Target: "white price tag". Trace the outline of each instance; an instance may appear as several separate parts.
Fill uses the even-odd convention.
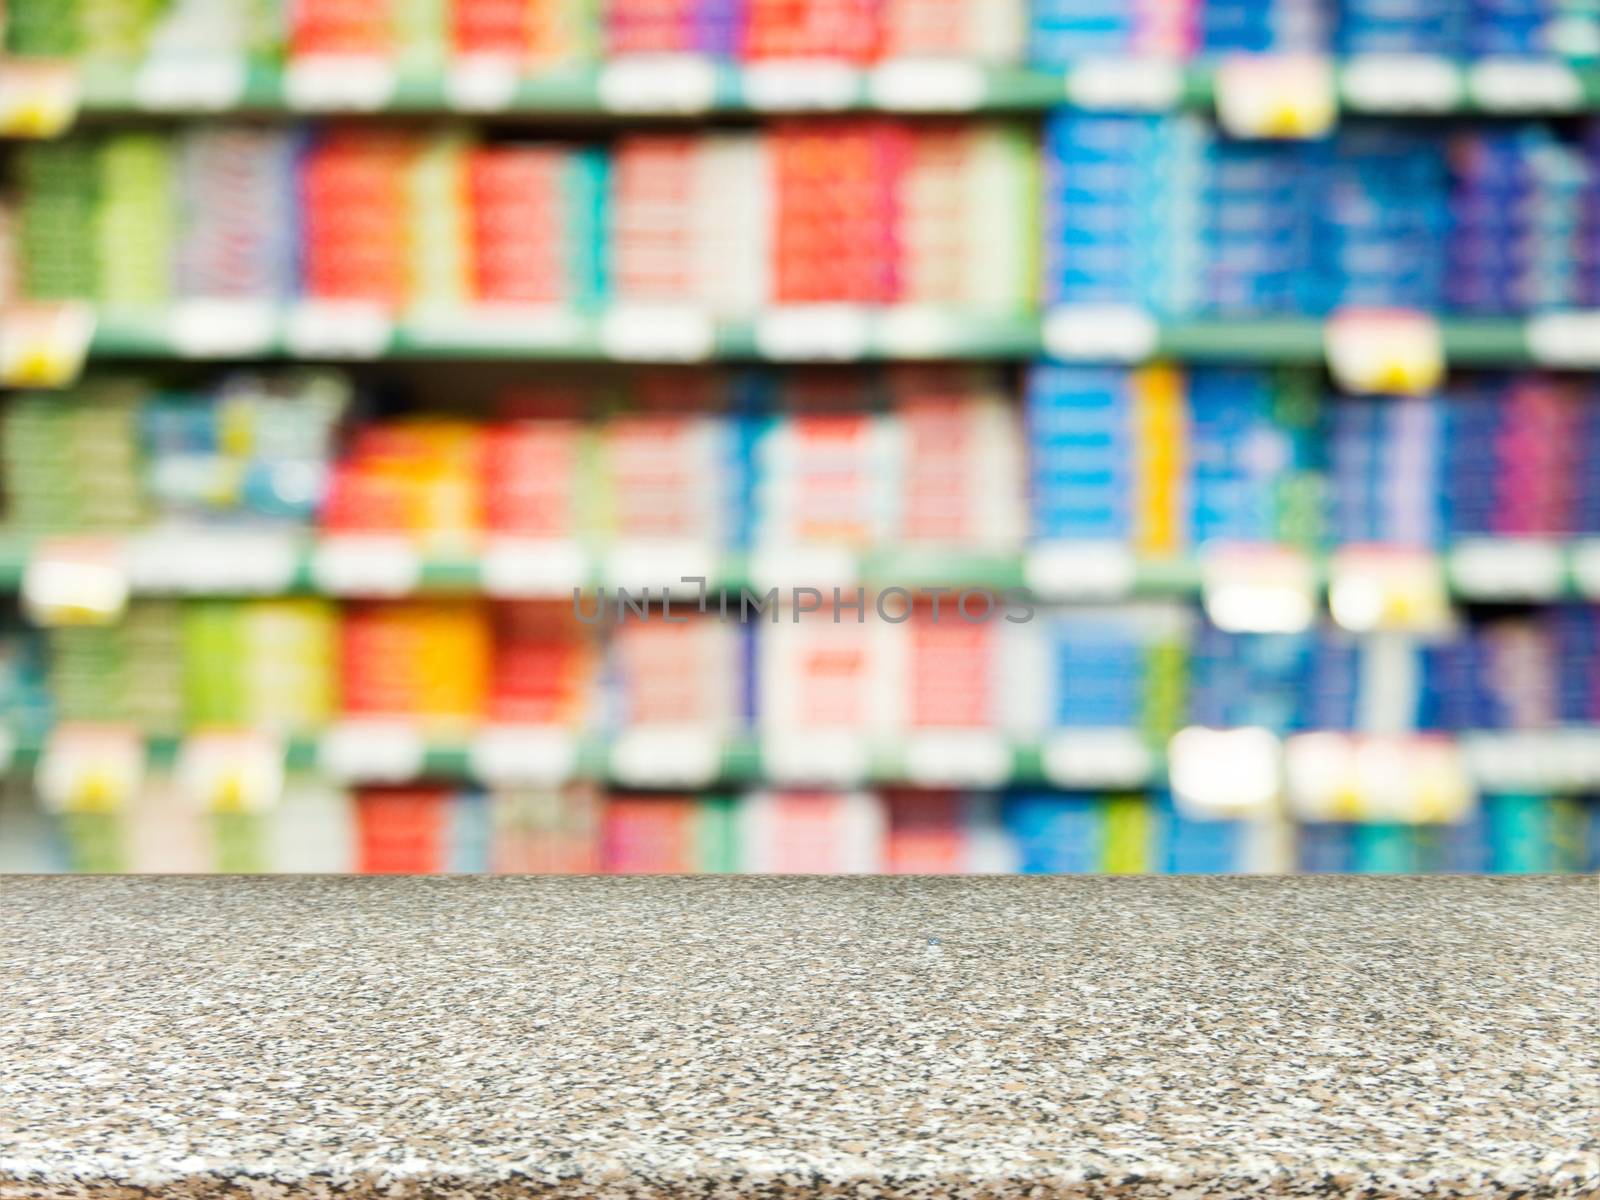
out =
[[[11,306],[0,310],[0,386],[20,388],[53,388],[74,383],[80,375],[91,344],[95,327],[95,310],[88,304],[71,302],[58,304],[34,304]]]
[[[169,340],[178,357],[197,359],[259,356],[271,346],[278,322],[275,308],[269,302],[218,298],[180,301],[171,311],[169,318]]]
[[[1491,792],[1526,791],[1564,793],[1592,791],[1600,782],[1600,732],[1583,728],[1554,729],[1498,732],[1469,735],[1463,739],[1463,752],[1471,775],[1481,789]]]
[[[506,598],[570,598],[573,590],[583,587],[588,578],[589,564],[583,548],[573,539],[539,539],[502,536],[492,538],[486,543],[481,562],[481,575],[484,591],[491,596]]]
[[[1151,358],[1156,352],[1159,336],[1159,326],[1151,314],[1130,306],[1102,305],[1066,305],[1053,308],[1046,313],[1042,333],[1046,353],[1056,359],[1066,361],[1140,362]]]
[[[1591,600],[1600,600],[1600,539],[1586,539],[1576,543],[1572,550],[1572,574],[1578,593]]]
[[[1234,136],[1246,138],[1309,139],[1324,137],[1333,129],[1338,113],[1334,70],[1329,59],[1312,55],[1241,55],[1228,58],[1219,65],[1215,79],[1217,118],[1224,129]]]
[[[879,350],[890,358],[933,358],[948,354],[961,334],[960,317],[945,310],[915,306],[896,306],[878,315],[876,339]]]
[[[1205,818],[1236,818],[1266,816],[1274,809],[1280,792],[1282,769],[1280,744],[1276,736],[1267,729],[1249,727],[1225,730],[1191,727],[1176,733],[1169,743],[1168,764],[1174,802],[1180,809]]]
[[[711,357],[716,344],[716,325],[708,312],[692,308],[670,305],[653,306],[629,305],[613,309],[602,318],[599,337],[606,356],[622,361],[683,363],[703,361]]]
[[[1046,777],[1056,786],[1068,789],[1137,789],[1148,785],[1154,773],[1154,756],[1136,731],[1118,728],[1096,729],[1060,729],[1047,736],[1041,748],[1042,765]]]
[[[44,626],[109,625],[119,620],[126,608],[130,590],[128,566],[122,545],[114,540],[90,537],[49,539],[36,546],[25,567],[22,582],[22,608],[32,622]]]
[[[1201,560],[1203,606],[1212,622],[1223,630],[1233,632],[1296,632],[1309,628],[1317,615],[1318,601],[1316,566],[1305,553],[1292,547],[1267,544],[1223,544],[1210,547]]]
[[[315,548],[311,564],[312,576],[319,589],[330,595],[392,597],[414,592],[421,578],[422,560],[415,545],[405,537],[382,535],[336,534],[323,539]]]
[[[276,806],[282,795],[285,774],[282,742],[254,731],[219,730],[197,732],[186,739],[180,751],[176,777],[180,792],[193,808],[205,812],[264,812]]]
[[[1348,310],[1330,317],[1324,328],[1325,349],[1331,374],[1343,390],[1359,394],[1425,395],[1441,385],[1446,368],[1441,328],[1435,316],[1407,310]]]
[[[621,733],[611,746],[610,765],[612,778],[625,786],[648,787],[703,788],[715,782],[721,773],[724,740],[714,731],[697,725],[637,726]]]
[[[751,557],[749,571],[751,582],[757,591],[764,593],[774,587],[784,590],[800,587],[829,588],[838,587],[852,593],[860,577],[860,564],[855,554],[846,546],[811,543],[800,543],[786,546],[767,546],[757,550]]]
[[[1514,599],[1545,600],[1557,597],[1565,591],[1566,565],[1559,543],[1535,539],[1507,538],[1482,538],[1459,542],[1451,550],[1448,563],[1455,590],[1470,599],[1503,600]]]
[[[515,100],[521,79],[521,70],[515,58],[497,55],[469,55],[456,60],[447,68],[444,84],[447,103],[456,111],[471,113],[501,112],[509,109]]]
[[[792,729],[765,733],[761,740],[761,759],[764,778],[777,786],[850,786],[860,784],[868,777],[871,761],[869,747],[862,736],[850,730],[806,730]]]
[[[687,55],[643,55],[638,57],[613,60],[602,69],[598,83],[598,96],[603,109],[620,113],[693,114],[708,111],[715,102],[717,91],[717,72],[714,64],[705,58]]]
[[[144,63],[138,68],[133,83],[135,105],[142,110],[161,112],[219,112],[238,106],[244,95],[247,77],[246,64],[242,58],[233,56],[211,56],[202,58],[180,57],[158,57]]]
[[[1559,750],[1555,758],[1560,764],[1563,782],[1559,790],[1590,792],[1600,789],[1600,731],[1589,728],[1576,728],[1557,731]]]
[[[859,359],[866,354],[870,343],[870,323],[866,312],[854,306],[819,304],[772,309],[757,320],[755,336],[758,349],[764,357],[778,361],[847,361]]]
[[[1526,337],[1531,358],[1541,365],[1566,369],[1583,369],[1600,367],[1600,311],[1575,311],[1538,314],[1529,318],[1526,327]]]
[[[285,531],[261,530],[218,531],[173,529],[155,531],[137,536],[128,544],[127,557],[129,578],[135,591],[150,593],[183,593],[207,595],[278,595],[290,589],[300,559],[301,545],[295,535]]]
[[[474,737],[469,752],[474,777],[493,787],[534,786],[556,786],[575,777],[578,764],[578,741],[569,729],[546,726],[491,726],[482,730]]]
[[[351,719],[336,724],[323,735],[319,747],[320,767],[332,778],[348,784],[409,782],[422,775],[426,757],[426,745],[419,731],[407,721]]]
[[[0,67],[0,137],[33,138],[54,138],[66,132],[76,119],[81,97],[80,77],[77,64],[69,61],[22,61],[9,58]]]
[[[1115,600],[1129,596],[1138,577],[1135,553],[1124,543],[1091,541],[1058,541],[1037,544],[1028,550],[1024,565],[1025,578],[1030,589],[1042,598],[1079,600],[1092,599]]]
[[[1442,559],[1430,551],[1393,546],[1352,546],[1337,551],[1330,565],[1329,606],[1335,622],[1354,632],[1391,631],[1433,633],[1446,630],[1453,623]]]
[[[799,61],[756,63],[744,68],[741,80],[744,101],[753,109],[770,112],[835,111],[846,109],[854,103],[861,90],[860,72],[848,63],[826,60]]]
[[[393,62],[380,56],[359,54],[313,54],[291,58],[284,75],[284,95],[290,107],[306,111],[339,111],[370,112],[379,110],[390,102],[396,92],[397,76]]]
[[[653,601],[665,593],[698,595],[699,585],[683,584],[683,578],[706,578],[710,587],[717,560],[709,544],[692,539],[632,539],[616,543],[605,556],[604,582],[638,596],[648,589]]]
[[[982,104],[987,94],[987,82],[982,68],[975,63],[955,60],[906,60],[887,62],[873,70],[868,80],[868,95],[878,108],[890,111],[911,112],[971,112]]]
[[[51,732],[36,770],[36,787],[42,807],[51,812],[115,812],[124,809],[136,795],[142,782],[145,760],[143,740],[137,730],[119,725],[63,724]]]
[[[373,359],[388,351],[393,335],[393,320],[383,305],[363,301],[305,300],[296,302],[290,309],[285,320],[284,339],[291,354],[296,358]]]
[[[507,347],[534,350],[571,347],[578,344],[585,334],[585,318],[570,309],[548,306],[507,304],[486,304],[469,306],[425,307],[408,314],[407,331],[412,343],[418,347],[450,351],[473,350],[495,351]],[[360,356],[371,357],[388,344],[389,332],[386,328],[379,349]]]
[[[1392,54],[1357,55],[1345,63],[1342,76],[1343,93],[1349,106],[1354,110],[1390,113],[1445,113],[1453,111],[1461,100],[1464,84],[1460,69],[1448,59],[1430,55]]]
[[[1001,786],[1011,779],[1014,768],[1013,753],[1003,738],[991,730],[955,728],[951,729],[917,731],[908,735],[903,746],[903,766],[907,781],[917,786],[934,787],[966,787],[989,788]]]
[[[1461,738],[1462,753],[1471,778],[1485,792],[1511,792],[1542,789],[1548,782],[1545,778],[1545,765],[1548,761],[1548,748],[1543,738],[1522,731],[1466,733]]]
[[[1489,111],[1514,113],[1575,111],[1583,105],[1584,93],[1581,81],[1573,69],[1565,64],[1552,61],[1511,58],[1482,59],[1470,68],[1469,81],[1470,93],[1479,106]]]
[[[1164,111],[1175,107],[1182,96],[1184,84],[1182,66],[1176,61],[1151,57],[1128,59],[1090,59],[1079,62],[1069,71],[1066,81],[1066,94],[1070,105],[1091,110]]]

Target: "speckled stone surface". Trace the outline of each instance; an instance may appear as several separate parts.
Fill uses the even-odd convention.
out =
[[[1600,1192],[1600,894],[1595,880],[1349,879],[189,879],[0,877],[0,1196],[21,1196],[800,1197],[1592,1196]]]

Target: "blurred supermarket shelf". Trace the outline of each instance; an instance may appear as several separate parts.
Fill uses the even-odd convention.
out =
[[[75,303],[14,305],[0,310],[0,387],[61,387],[76,380],[88,360],[216,361],[294,360],[369,361],[395,359],[665,363],[748,361],[791,363],[927,361],[1008,361],[1044,357],[1063,362],[1138,363],[1162,358],[1197,363],[1327,363],[1347,390],[1379,393],[1428,392],[1446,368],[1535,366],[1582,371],[1600,370],[1600,311],[1568,310],[1520,318],[1433,317],[1410,312],[1344,312],[1331,317],[1156,320],[1135,308],[1067,305],[1039,314],[999,314],[913,306],[801,305],[769,309],[751,320],[717,320],[702,310],[669,306],[618,306],[594,314],[559,308],[485,307],[393,315],[374,305],[313,300],[294,304],[196,300],[154,310],[120,311]]]
[[[566,539],[488,538],[477,551],[435,553],[400,535],[335,533],[318,539],[267,530],[178,528],[130,536],[42,538],[0,531],[0,589],[27,588],[30,571],[61,560],[105,575],[117,610],[128,595],[244,597],[307,593],[356,598],[462,594],[512,599],[571,600],[575,589],[616,588],[661,597],[667,588],[692,608],[698,587],[682,580],[704,577],[710,590],[763,596],[772,589],[895,588],[1027,588],[1042,602],[1105,602],[1133,598],[1203,598],[1213,610],[1219,601],[1260,601],[1298,590],[1312,606],[1331,595],[1335,620],[1356,631],[1421,628],[1429,622],[1409,620],[1408,609],[1427,610],[1434,593],[1467,603],[1529,603],[1575,599],[1600,600],[1600,539],[1480,538],[1462,539],[1442,551],[1360,546],[1314,554],[1276,543],[1232,543],[1197,554],[1167,557],[1143,556],[1116,542],[1041,542],[1020,553],[907,548],[861,551],[820,544],[741,553],[670,539],[634,539],[597,547]],[[102,584],[80,574],[86,594]],[[1267,630],[1247,619],[1236,628]]]
[[[157,58],[137,63],[95,62],[81,68],[69,63],[20,59],[0,63],[7,84],[0,94],[0,136],[57,136],[82,119],[157,114],[181,119],[233,114],[292,116],[348,113],[571,118],[598,120],[841,112],[916,114],[1036,112],[1067,106],[1091,111],[1153,111],[1211,107],[1228,84],[1226,67],[1157,59],[1091,58],[1064,72],[951,58],[905,58],[863,67],[841,61],[803,60],[746,65],[689,54],[633,56],[530,72],[495,58],[467,58],[434,71],[401,71],[379,58],[351,62],[315,56],[285,66],[236,58]],[[1461,113],[1526,116],[1600,111],[1600,67],[1591,61],[1503,58],[1464,62],[1429,55],[1366,55],[1325,63],[1336,106],[1345,113],[1395,116]],[[1301,87],[1316,73],[1296,70]]]
[[[1136,729],[1061,728],[1037,740],[1015,740],[986,729],[938,729],[873,740],[839,729],[751,735],[684,726],[643,726],[606,736],[546,726],[488,725],[440,733],[404,720],[351,719],[321,731],[280,738],[208,728],[189,736],[140,734],[130,726],[64,725],[40,738],[0,731],[0,770],[37,771],[45,759],[56,786],[42,786],[45,805],[69,812],[120,808],[135,788],[131,772],[123,789],[109,782],[107,747],[122,747],[139,771],[178,771],[202,808],[249,808],[272,804],[271,787],[257,794],[237,782],[267,754],[277,772],[317,775],[349,786],[404,785],[424,780],[498,787],[552,787],[579,780],[641,790],[697,790],[738,787],[963,789],[1046,788],[1073,791],[1143,791],[1168,787],[1184,811],[1209,819],[1248,819],[1286,811],[1300,821],[1386,820],[1421,823],[1458,820],[1474,794],[1579,794],[1600,790],[1600,727],[1375,735],[1322,731],[1280,736],[1263,729],[1181,731],[1165,746]],[[214,764],[209,774],[193,769],[199,756]]]

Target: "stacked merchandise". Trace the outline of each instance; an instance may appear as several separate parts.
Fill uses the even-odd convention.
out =
[[[1091,57],[1157,56],[1178,59],[1247,53],[1429,55],[1463,58],[1557,56],[1588,58],[1600,53],[1600,14],[1588,0],[1299,0],[1138,0],[1134,4],[1098,0],[1031,0],[1029,57],[1036,65],[1058,67]]]
[[[1142,57],[1180,59],[1192,55],[1197,48],[1199,6],[1192,0],[1082,0],[1031,0],[1028,56],[1035,65],[1058,68],[1085,58]]]
[[[317,597],[289,597],[240,601],[201,601],[186,603],[177,624],[182,634],[182,646],[172,647],[183,670],[184,727],[211,726],[249,727],[279,734],[310,734],[324,728],[334,719],[339,701],[334,684],[341,615],[331,603]]]
[[[593,57],[601,47],[595,18],[599,0],[429,0],[422,4],[401,4],[396,14],[409,19],[406,27],[408,59],[432,62],[449,55],[465,58],[481,56],[511,61],[532,70],[561,68]]]
[[[128,59],[151,55],[193,55],[234,54],[262,56],[273,54],[282,42],[281,16],[287,0],[164,0],[154,3],[131,0],[10,0],[6,7],[5,49],[12,54],[56,56],[78,55],[88,59]],[[321,6],[331,10],[355,8],[347,0]]]
[[[331,602],[309,597],[236,600],[137,600],[116,625],[12,632],[5,638],[6,685],[20,729],[44,720],[128,723],[157,736],[222,724],[310,736],[340,717],[401,719],[449,740],[490,722],[616,734],[635,728],[673,726],[727,738],[756,728],[765,736],[829,732],[894,742],[916,731],[976,730],[1034,739],[1062,730],[1127,731],[1158,747],[1182,726],[1263,727],[1281,735],[1311,730],[1472,732],[1583,727],[1600,722],[1600,689],[1594,685],[1600,616],[1592,606],[1555,606],[1540,613],[1480,619],[1428,638],[1364,638],[1328,627],[1280,634],[1225,633],[1178,606],[1027,611],[980,603],[945,589],[936,620],[931,599],[877,609],[874,596],[835,622],[828,607],[797,615],[787,603],[738,616],[677,606],[670,621],[611,604],[603,623],[566,601],[490,603],[464,599]]]
[[[1032,457],[1032,513],[1036,538],[1121,541],[1153,556],[1181,553],[1212,540],[1276,541],[1310,545],[1320,533],[1313,435],[1318,407],[1303,378],[1224,368],[1197,369],[1184,373],[1165,366],[1133,370],[1050,366],[1034,368],[1028,384],[1027,418]]]
[[[1108,610],[1087,609],[1055,611],[1042,618],[1043,628],[1032,638],[1021,639],[1027,652],[1014,658],[1004,686],[1019,690],[1021,711],[1036,714],[1042,723],[1031,731],[1037,735],[1053,730],[1129,730],[1151,745],[1163,744],[1188,721],[1188,678],[1194,615],[1186,608],[1143,604]]]
[[[733,317],[773,303],[933,304],[983,312],[1026,312],[1034,298],[1033,152],[1022,131],[1004,126],[921,124],[876,120],[782,123],[761,134],[636,135],[611,153],[553,145],[471,142],[460,135],[334,128],[295,150],[302,135],[220,128],[168,138],[137,132],[29,146],[20,154],[19,271],[24,294],[43,299],[78,296],[133,309],[185,296],[376,301],[400,309],[509,304],[590,308],[603,302],[689,303]],[[1136,304],[1162,316],[1322,313],[1345,306],[1391,306],[1488,314],[1577,305],[1600,293],[1597,143],[1526,125],[1440,140],[1430,133],[1354,125],[1323,143],[1269,143],[1226,140],[1203,117],[1064,114],[1052,118],[1044,138],[1043,295],[1047,303]],[[298,220],[277,219],[292,197]]]
[[[1584,281],[1580,295],[1580,302],[1589,308],[1600,307],[1600,187],[1591,187],[1584,192],[1581,202],[1580,227],[1582,231],[1576,257],[1581,266],[1580,279]],[[1589,122],[1584,141],[1584,159],[1590,165],[1600,163],[1600,121]]]
[[[811,369],[774,373],[640,372],[514,388],[497,401],[498,420],[406,416],[361,422],[340,438],[354,395],[341,375],[315,371],[232,375],[208,392],[155,391],[133,380],[96,380],[68,393],[16,395],[0,417],[10,528],[23,534],[131,531],[155,522],[305,527],[314,522],[329,533],[399,533],[442,557],[474,553],[487,533],[556,540],[693,542],[713,551],[828,543],[866,550],[900,546],[1014,552],[1027,519],[1036,540],[1113,540],[1157,557],[1188,553],[1214,540],[1286,542],[1309,547],[1376,541],[1429,547],[1476,535],[1572,537],[1600,533],[1600,487],[1586,467],[1600,438],[1600,395],[1581,379],[1537,374],[1460,376],[1434,396],[1400,400],[1322,399],[1315,375],[1239,368],[1113,368],[1045,365],[1029,372],[1021,427],[1000,375],[978,368]]]
[[[971,125],[959,130],[871,120],[847,123],[799,122],[776,127],[771,135],[773,274],[770,297],[780,304],[847,301],[863,305],[915,301],[1015,311],[1029,303],[1029,236],[1030,148],[1017,131]],[[995,222],[997,207],[1014,215]]]
[[[435,69],[448,58],[488,57],[512,61],[530,70],[550,69],[607,55],[690,53],[731,60],[843,58],[860,63],[887,56],[964,55],[1005,60],[1016,58],[1024,23],[1024,0],[319,0],[315,3],[264,0],[10,0],[7,48],[11,53],[45,55],[79,54],[90,59],[129,59],[149,55],[239,55],[268,59],[285,56],[292,62],[330,56],[388,59],[411,71]]]
[[[721,58],[737,57],[743,34],[743,4],[736,0],[609,0],[604,6],[605,48],[609,55],[640,53],[695,53]]]
[[[1188,814],[1168,794],[754,791],[737,794],[597,793],[583,784],[557,790],[474,790],[422,785],[340,791],[295,776],[278,806],[259,814],[205,814],[185,804],[168,775],[152,774],[125,810],[40,818],[14,787],[0,796],[0,870],[265,871],[624,873],[658,872],[849,873],[1209,873],[1293,869],[1308,871],[1506,873],[1592,871],[1600,866],[1600,812],[1595,805],[1541,795],[1489,796],[1458,825],[1310,822],[1289,829],[1269,819],[1216,819]]]
[[[1472,535],[1565,536],[1596,533],[1593,491],[1582,450],[1596,439],[1594,427],[1600,416],[1593,388],[1574,380],[1532,375],[1505,377],[1483,375],[1457,382],[1441,396],[1397,401],[1342,400],[1327,405],[1326,444],[1331,540],[1337,543],[1379,541],[1429,547]]]
[[[1443,264],[1448,275],[1447,299],[1452,309],[1467,312],[1500,312],[1576,306],[1597,293],[1593,248],[1600,244],[1595,196],[1600,193],[1600,165],[1582,144],[1568,143],[1543,126],[1524,126],[1498,131],[1479,131],[1456,138],[1451,150],[1455,187],[1451,202],[1453,221]]]
[[[1004,380],[987,369],[906,366],[892,370],[887,377],[891,426],[899,441],[895,473],[889,477],[898,481],[898,496],[890,500],[893,517],[891,540],[896,545],[1001,551],[1016,548],[1025,533],[1025,453],[1021,431]]]
[[[465,599],[352,603],[346,606],[341,623],[339,653],[341,698],[344,713],[361,718],[404,718],[426,729],[461,729],[476,724],[484,710],[489,680],[491,645],[489,626],[482,605]]]
[[[542,70],[608,54],[694,53],[714,58],[751,61],[831,59],[862,63],[899,56],[954,55],[1000,61],[1015,60],[1025,39],[1031,61],[1047,68],[1094,56],[1156,55],[1177,58],[1245,53],[1419,53],[1463,57],[1558,55],[1581,58],[1600,54],[1600,15],[1589,0],[1138,0],[1132,4],[1100,0],[320,0],[310,3],[270,0],[10,0],[6,46],[12,53],[126,60],[146,55],[235,55],[296,61],[328,56],[354,56],[393,61],[410,70],[434,69],[448,57],[491,56]]]
[[[295,292],[297,245],[294,227],[282,217],[297,204],[293,184],[299,140],[265,129],[219,128],[193,130],[175,144],[161,144],[147,134],[150,177],[169,179],[165,194],[153,182],[138,215],[140,225],[129,219],[125,237],[102,248],[97,258],[107,272],[118,258],[117,246],[147,240],[147,292],[128,303],[156,303],[174,293],[181,296],[282,299]],[[128,197],[128,188],[108,180],[101,184],[107,197]],[[157,245],[145,230],[163,228],[162,221],[172,222],[163,244]],[[163,212],[163,194],[177,197],[168,210]],[[107,154],[119,144],[118,138],[109,140]]]
[[[482,488],[483,430],[477,423],[464,420],[420,417],[378,421],[362,425],[354,432],[332,473],[327,500],[320,513],[322,527],[330,533],[378,533],[406,535],[422,548],[446,553],[473,545],[478,535],[485,503]]]
[[[1271,541],[1307,546],[1378,542],[1430,547],[1477,535],[1567,537],[1600,533],[1584,447],[1595,444],[1600,398],[1590,383],[1556,376],[1483,374],[1454,381],[1439,395],[1413,399],[1318,398],[1314,383],[1304,375],[1221,368],[1106,368],[1042,366],[1030,373],[1027,407],[1034,533],[1041,540],[1115,540],[1155,556],[1192,550],[1209,541]]]
[[[214,391],[202,394],[175,391],[154,393],[141,403],[138,447],[142,456],[148,505],[159,518],[178,523],[304,526],[324,504],[339,431],[352,406],[352,388],[338,373],[303,370],[269,374],[241,373],[224,378]]]
[[[1162,316],[1324,313],[1344,305],[1499,313],[1575,304],[1596,290],[1592,201],[1600,164],[1582,142],[1563,140],[1541,126],[1459,134],[1446,151],[1435,133],[1353,124],[1326,141],[1280,143],[1231,141],[1198,116],[1112,116],[1064,113],[1051,118],[1044,137],[1044,292],[1049,303],[1134,303]]]
[[[156,392],[133,380],[92,382],[66,394],[27,393],[11,397],[0,416],[0,462],[4,463],[8,526],[25,534],[59,534],[132,530],[159,519],[191,523],[305,524],[322,505],[335,434],[351,400],[349,386],[341,376],[312,372],[271,375],[236,374],[208,393]]]
[[[1205,55],[1222,55],[1242,53],[1313,53],[1328,47],[1336,18],[1333,5],[1317,0],[1203,0],[1199,5],[1199,49]]]
[[[6,731],[14,740],[37,741],[47,732],[52,721],[55,703],[50,688],[46,641],[21,624],[20,616],[13,609],[0,618],[0,712],[4,712]]]
[[[634,135],[619,140],[612,159],[608,238],[611,249],[611,284],[617,301],[643,303],[696,302],[721,316],[753,312],[770,292],[769,187],[768,139],[750,132],[709,135]]]
[[[139,428],[143,390],[134,383],[87,384],[69,395],[30,393],[10,397],[0,415],[0,462],[3,466],[8,525],[27,534],[99,533],[130,529],[143,525],[149,516],[149,499],[142,474]]]
[[[118,624],[110,626],[65,627],[49,630],[46,652],[48,683],[57,722],[128,723],[151,733],[173,735],[188,727],[185,651],[185,634],[178,609],[168,603],[155,601],[133,605]],[[208,665],[193,663],[194,673],[219,669],[220,664]]]
[[[692,303],[726,315],[748,315],[770,302],[927,303],[998,312],[1025,312],[1032,297],[1032,150],[1023,131],[999,126],[927,127],[880,120],[783,125],[765,133],[626,138],[609,157],[592,148],[532,143],[479,143],[461,135],[338,126],[312,135],[221,127],[175,136],[123,132],[21,149],[20,264],[24,294],[38,299],[87,298],[112,307],[142,308],[181,298],[364,300],[397,309],[513,304],[587,309],[606,301]],[[993,221],[995,204],[1016,215],[1014,221]]]

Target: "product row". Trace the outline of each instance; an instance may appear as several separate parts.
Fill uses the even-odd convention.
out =
[[[1487,797],[1457,824],[1421,825],[1204,820],[1185,815],[1164,795],[757,792],[737,795],[645,795],[587,790],[466,792],[427,788],[338,790],[316,782],[292,779],[278,806],[261,814],[205,814],[185,802],[169,777],[151,777],[125,811],[46,816],[16,784],[0,795],[0,871],[426,873],[1043,873],[1434,872],[1505,873],[1593,871],[1600,867],[1600,804],[1534,795]]]
[[[1325,627],[1292,634],[1224,633],[1181,604],[1055,609],[978,589],[860,596],[853,589],[828,596],[720,597],[629,607],[603,594],[575,601],[504,602],[446,599],[338,603],[317,598],[135,602],[115,625],[37,630],[12,623],[0,640],[0,706],[11,734],[37,746],[56,722],[119,723],[167,737],[219,725],[315,736],[339,719],[395,720],[442,737],[465,737],[482,725],[538,726],[611,736],[642,728],[687,729],[711,738],[829,732],[888,742],[926,732],[977,731],[1030,743],[1060,730],[1127,731],[1153,746],[1187,726],[1367,732],[1529,730],[1600,726],[1600,607],[1570,605],[1464,623],[1436,637],[1360,636]]]
[[[1150,558],[1189,555],[1215,542],[1285,542],[1309,549],[1374,542],[1429,549],[1474,536],[1566,538],[1600,533],[1600,386],[1589,378],[1533,374],[1463,374],[1432,397],[1371,400],[1326,395],[1316,373],[1226,368],[1044,366],[1025,371],[1020,402],[1009,373],[969,367],[804,368],[787,371],[651,370],[537,374],[524,383],[490,389],[476,415],[396,415],[400,400],[329,371],[235,374],[208,388],[173,388],[132,378],[94,380],[66,393],[18,393],[0,407],[0,469],[9,529],[22,535],[133,531],[153,526],[315,528],[327,533],[405,534],[420,550],[476,554],[490,535],[606,546],[625,541],[688,543],[714,553],[814,545],[852,549],[958,549],[1015,554],[1025,540],[1114,541]]]
[[[782,304],[921,305],[1008,316],[1055,304],[1133,305],[1160,317],[1312,314],[1372,305],[1485,315],[1600,305],[1600,127],[1515,123],[1441,130],[1350,125],[1322,142],[1235,142],[1199,115],[1125,116],[1057,114],[1042,135],[1011,125],[860,119],[781,121],[761,131],[629,134],[606,146],[488,139],[464,132],[345,127],[293,130],[218,126],[172,132],[119,132],[18,148],[8,276],[19,299],[89,299],[111,309],[139,311],[185,299],[362,301],[396,312],[680,305],[736,320]]]
[[[1420,53],[1463,56],[1600,55],[1600,14],[1592,0],[1051,0],[315,0],[209,0],[205,3],[138,0],[10,0],[7,46],[15,53],[118,59],[166,54],[241,54],[264,58],[334,55],[380,56],[410,70],[436,70],[445,59],[466,56],[504,57],[535,67],[553,67],[604,54],[691,53],[729,59],[831,59],[859,62],[902,56],[957,56],[1054,66],[1087,56],[1199,56],[1243,52]]]

